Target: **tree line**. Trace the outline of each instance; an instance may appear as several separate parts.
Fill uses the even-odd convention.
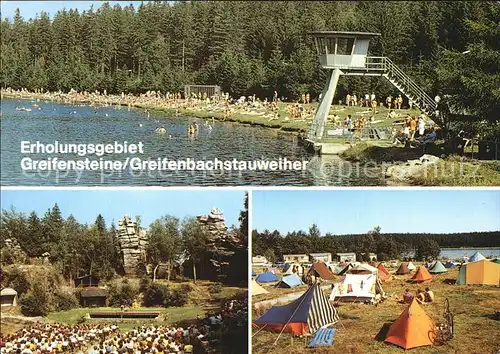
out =
[[[2,264],[21,263],[30,261],[25,256],[32,259],[47,257],[66,279],[73,279],[79,276],[91,274],[105,281],[124,274],[122,257],[118,238],[118,230],[114,222],[107,226],[103,216],[98,214],[93,224],[80,223],[71,215],[64,219],[57,203],[40,217],[35,211],[28,214],[18,212],[13,208],[9,210],[2,210],[0,230],[0,247],[2,251]],[[151,271],[161,264],[169,267],[168,278],[174,265],[182,266],[183,259],[190,259],[192,268],[209,260],[205,259],[218,256],[206,253],[207,234],[195,217],[186,217],[182,220],[169,214],[153,221],[147,230],[148,242],[145,252],[145,259],[139,270],[146,273],[146,265],[150,265]],[[230,260],[231,267],[238,257],[243,258],[246,264],[246,240],[248,236],[244,229],[234,226],[228,231],[235,234],[241,245]],[[233,284],[246,280],[246,268],[237,267],[237,271],[231,273]],[[16,240],[23,252],[21,257],[6,245],[6,239]],[[247,200],[240,214],[240,221],[243,226],[247,221]],[[142,228],[140,217],[136,217],[138,231]]]
[[[475,115],[482,119],[499,120],[494,107],[499,107],[500,53],[498,20],[500,16],[500,5],[495,1],[428,2],[406,1],[280,1],[262,2],[252,1],[152,2],[143,3],[137,8],[106,3],[81,12],[73,9],[59,11],[51,18],[43,9],[36,18],[24,19],[18,9],[11,21],[5,18],[1,24],[1,86],[5,87],[68,91],[72,88],[81,91],[105,90],[109,93],[157,91],[182,92],[184,84],[217,84],[234,96],[253,94],[270,97],[275,89],[287,99],[295,99],[309,91],[314,98],[322,91],[326,73],[320,69],[313,42],[308,32],[318,30],[379,32],[381,36],[372,42],[370,52],[375,55],[386,56],[402,67],[429,95],[449,96],[454,111]],[[382,96],[397,93],[389,83],[379,78],[341,77],[337,95],[342,98],[348,92],[362,94],[373,91]]]
[[[308,231],[297,231],[289,232],[285,235],[276,230],[272,231],[266,230],[260,232],[253,229],[252,236],[252,256],[263,255],[271,262],[282,261],[284,254],[307,254],[321,252],[337,253],[348,252],[355,252],[360,260],[367,258],[369,253],[376,253],[378,260],[398,259],[409,256],[419,260],[433,259],[439,255],[441,248],[468,247],[500,247],[500,231],[488,232],[436,234],[381,233],[381,228],[377,227],[365,234],[334,235],[330,233],[321,236],[317,225],[313,224]]]

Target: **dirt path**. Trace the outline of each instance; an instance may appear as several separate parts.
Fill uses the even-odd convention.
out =
[[[15,319],[24,321],[35,322],[43,322],[45,321],[43,317],[39,316],[32,317],[28,317],[20,315],[3,315],[3,313],[0,317],[0,319]]]

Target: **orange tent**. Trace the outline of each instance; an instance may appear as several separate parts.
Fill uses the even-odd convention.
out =
[[[388,281],[390,281],[392,279],[392,275],[390,274],[384,273],[383,271],[379,269],[377,272],[378,276],[378,278],[385,282]]]
[[[432,281],[432,276],[429,272],[425,267],[426,266],[421,265],[417,270],[416,274],[412,277],[412,281],[415,282],[428,282]]]
[[[399,346],[405,349],[409,349],[422,346],[433,345],[435,334],[435,326],[433,322],[426,314],[415,299],[414,299],[408,307],[407,307],[395,322],[390,327],[386,337],[385,342],[391,343]]]
[[[390,274],[389,273],[382,263],[379,263],[377,267],[380,271],[386,274]]]

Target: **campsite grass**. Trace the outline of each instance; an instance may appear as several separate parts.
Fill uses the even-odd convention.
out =
[[[500,321],[496,321],[487,317],[500,308],[500,289],[494,287],[462,286],[445,283],[458,277],[458,269],[449,269],[447,273],[433,276],[433,282],[428,285],[436,293],[436,302],[431,304],[423,305],[425,312],[439,324],[443,321],[444,298],[449,298],[450,308],[455,317],[455,337],[445,345],[441,346],[415,348],[410,352],[418,354],[449,354],[453,353],[482,354],[496,354],[500,346]],[[397,298],[401,299],[403,291],[408,288],[414,293],[419,288],[424,288],[428,286],[406,283],[411,276],[402,276],[383,285],[389,298],[376,307],[371,305],[345,303],[337,307],[342,321],[334,326],[338,330],[335,336],[333,347],[321,349],[311,349],[306,351],[313,353],[366,354],[394,354],[404,352],[399,347],[375,340],[376,336],[385,323],[391,323],[398,318],[407,305],[399,304]],[[294,338],[292,343],[291,334],[283,334],[276,345],[272,345],[279,334],[262,330],[252,340],[253,354],[266,353],[272,354],[283,353],[290,354],[303,353],[305,349],[305,340],[300,338]],[[253,297],[253,303],[260,300],[260,295]],[[306,289],[302,286],[301,291]]]

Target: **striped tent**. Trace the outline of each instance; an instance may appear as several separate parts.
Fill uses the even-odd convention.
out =
[[[308,288],[304,294],[289,304],[282,306],[273,306],[258,319],[252,323],[258,327],[264,327],[269,330],[277,331],[290,332],[296,335],[310,334],[314,333],[320,328],[337,322],[339,318],[336,310],[330,302],[318,284],[314,284]]]

